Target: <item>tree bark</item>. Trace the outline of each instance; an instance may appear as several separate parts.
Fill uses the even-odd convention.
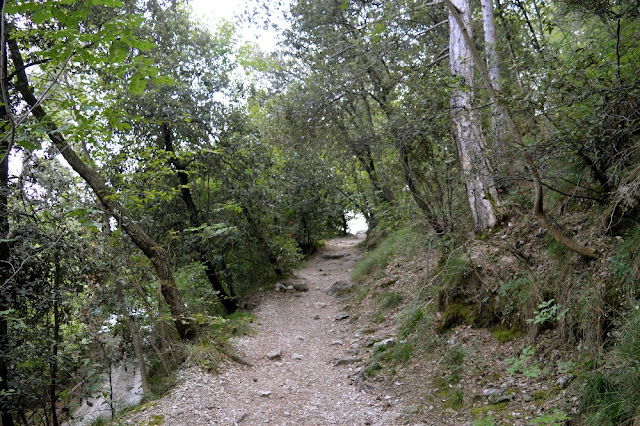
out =
[[[116,300],[121,314],[131,334],[134,350],[140,371],[141,377],[141,382],[144,396],[150,394],[151,390],[148,378],[148,374],[142,349],[142,341],[139,330],[137,325],[129,313],[125,303],[122,278],[116,276],[115,283],[115,288]]]
[[[497,48],[497,40],[496,29],[494,19],[493,0],[481,0],[485,43],[486,59],[489,77],[495,89],[499,93],[501,90],[501,69]],[[493,142],[492,146],[494,154],[494,158],[498,158],[504,153],[505,143],[507,132],[505,121],[499,108],[495,103],[493,103],[491,116],[492,126]]]
[[[11,293],[9,279],[11,275],[10,268],[11,254],[9,244],[7,240],[9,232],[8,207],[8,196],[9,192],[8,175],[9,141],[4,139],[0,144],[0,289],[0,311],[6,311],[11,307],[10,298]],[[0,314],[0,392],[7,392],[9,388],[9,378],[8,358],[10,352],[7,315]],[[14,426],[14,421],[6,400],[1,400],[0,405],[0,425],[5,426]],[[5,133],[9,121],[7,117],[5,106],[0,107],[0,132]]]
[[[460,12],[451,0],[443,0],[450,13],[450,17],[456,20],[475,63],[478,68],[482,80],[492,100],[499,108],[506,122],[515,143],[523,148],[523,155],[526,166],[533,180],[535,192],[534,213],[544,228],[559,242],[569,249],[588,259],[595,259],[599,257],[595,249],[589,247],[577,242],[563,233],[548,217],[544,211],[542,182],[534,161],[532,156],[527,152],[522,138],[520,130],[513,120],[509,111],[500,98],[498,93],[493,86],[485,63],[476,47]]]
[[[459,79],[459,84],[465,86],[455,90],[451,97],[451,103],[454,126],[454,135],[456,142],[468,199],[474,223],[474,229],[477,233],[493,228],[498,221],[494,206],[499,206],[500,202],[486,150],[486,145],[479,119],[472,105],[474,96],[473,85],[473,64],[470,51],[464,39],[462,28],[468,25],[470,10],[468,0],[454,0],[456,9],[463,22],[459,24],[451,12],[449,17],[450,31],[450,65],[452,77]]]
[[[11,250],[8,239],[10,229],[8,208],[9,186],[8,164],[10,147],[10,142],[7,138],[0,142],[0,290],[0,311],[6,311],[11,307],[9,278],[11,274],[10,266],[11,258]],[[10,352],[7,315],[0,315],[0,392],[7,392],[9,388],[9,378],[8,358]],[[0,401],[0,426],[14,426],[13,416],[9,410],[7,401]],[[0,106],[0,134],[5,134],[10,128],[10,119],[8,113],[8,107],[3,100]],[[6,87],[7,63],[6,51],[3,45],[1,61],[1,75],[3,92]],[[8,98],[6,92],[1,95],[2,100]],[[4,9],[4,0],[0,0],[0,7]]]
[[[48,117],[44,109],[39,104],[31,88],[25,71],[22,56],[16,40],[8,37],[8,43],[15,69],[16,79],[15,86],[31,109],[31,113],[45,126],[49,138],[75,172],[79,174],[91,188],[109,213],[119,218],[123,228],[137,247],[142,251],[151,262],[154,267],[162,294],[165,299],[174,319],[177,331],[181,339],[188,339],[194,337],[196,333],[196,327],[189,318],[188,311],[176,286],[172,270],[165,250],[149,237],[144,231],[129,215],[123,205],[116,200],[114,192],[91,166],[83,161],[67,142],[55,123]]]

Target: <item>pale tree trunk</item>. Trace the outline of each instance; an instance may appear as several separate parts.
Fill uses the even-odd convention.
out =
[[[453,0],[442,0],[449,11],[450,17],[457,23],[474,62],[477,66],[482,80],[492,101],[500,109],[515,144],[523,148],[523,155],[525,164],[533,180],[535,192],[534,213],[544,228],[560,243],[569,249],[588,259],[596,259],[600,256],[597,251],[576,241],[562,232],[547,215],[544,209],[542,183],[541,179],[532,157],[525,148],[520,128],[514,122],[508,109],[491,83],[487,67],[473,41],[467,21],[465,21],[464,16]]]
[[[493,0],[481,0],[485,42],[486,59],[489,77],[495,89],[498,93],[501,91],[501,80],[500,63],[496,47],[497,43],[496,29],[494,20],[493,7]],[[492,124],[493,142],[492,146],[494,154],[494,158],[499,158],[504,151],[505,145],[505,138],[507,134],[507,130],[504,118],[497,104],[492,103],[492,114],[491,118]]]
[[[460,27],[451,13],[449,17],[450,33],[450,65],[452,76],[459,79],[457,84],[462,87],[455,90],[451,97],[451,103],[454,127],[454,135],[457,145],[468,198],[474,222],[474,232],[481,232],[495,226],[497,222],[495,207],[499,205],[499,199],[486,150],[486,144],[478,115],[473,109],[472,103],[474,98],[473,83],[473,63],[469,49],[465,41]],[[453,2],[467,24],[469,21],[469,0],[454,0]]]

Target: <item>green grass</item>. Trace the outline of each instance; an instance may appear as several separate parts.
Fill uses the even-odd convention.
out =
[[[414,307],[405,314],[399,327],[398,333],[399,331],[400,338],[405,339],[410,335],[416,333],[420,326],[425,320],[425,315],[423,311],[420,307]]]
[[[639,383],[640,377],[637,373],[625,375],[617,374],[609,376],[598,371],[587,376],[584,386],[581,407],[586,414],[585,424],[608,426],[624,424],[631,424],[637,412],[640,401],[640,392],[635,384]]]
[[[396,292],[386,292],[381,294],[377,297],[379,308],[385,310],[389,310],[393,309],[397,307],[402,303],[403,299],[402,295]]]
[[[380,272],[379,277],[384,276],[383,272],[394,257],[398,257],[402,259],[406,259],[418,251],[424,251],[428,239],[424,237],[425,233],[423,228],[415,227],[405,227],[393,232],[384,238],[355,265],[351,277],[353,281],[360,282],[365,280]]]
[[[553,258],[560,259],[564,257],[568,253],[568,249],[562,244],[552,237],[548,237],[545,242],[545,249],[548,255]]]
[[[629,364],[630,368],[634,368],[638,371],[640,371],[640,311],[636,310],[631,310],[624,319],[622,324],[619,329],[620,333],[618,340],[618,351],[623,358]]]
[[[640,366],[640,312],[636,310],[628,313],[624,318],[618,330],[619,334],[615,351],[618,355],[621,363],[618,368],[604,372],[597,371],[587,374],[583,380],[583,396],[581,402],[581,410],[585,417],[585,424],[604,425],[632,424],[640,415]]]

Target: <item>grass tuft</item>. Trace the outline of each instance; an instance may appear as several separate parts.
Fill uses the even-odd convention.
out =
[[[401,304],[403,299],[402,295],[396,292],[386,292],[378,295],[378,302],[381,309],[385,310],[389,310],[393,309],[397,307]]]

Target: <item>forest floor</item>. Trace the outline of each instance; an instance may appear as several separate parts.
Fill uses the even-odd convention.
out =
[[[206,373],[195,367],[181,372],[176,386],[163,398],[144,405],[123,419],[127,424],[144,425],[168,424],[173,425],[256,425],[260,424],[289,425],[382,425],[403,424],[404,410],[402,403],[386,393],[383,387],[377,387],[375,391],[362,389],[358,374],[368,356],[363,349],[374,330],[359,330],[342,303],[329,289],[348,285],[350,272],[362,253],[358,246],[365,236],[361,235],[328,241],[321,251],[311,257],[289,282],[303,283],[308,286],[308,291],[267,292],[262,294],[254,312],[256,319],[254,334],[237,339],[234,343],[237,354],[252,366],[229,363],[221,366],[218,373]]]

